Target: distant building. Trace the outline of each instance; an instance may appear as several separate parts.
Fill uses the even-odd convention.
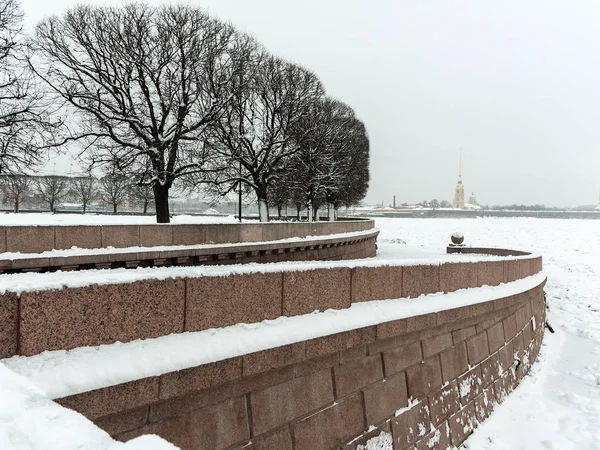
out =
[[[464,187],[462,183],[462,176],[461,172],[462,160],[462,152],[459,158],[459,172],[457,185],[455,189],[455,193],[453,202],[452,206],[455,208],[464,209],[465,205],[464,198]]]
[[[472,192],[469,198],[469,199],[468,203],[472,205],[476,205],[478,204],[474,192]]]

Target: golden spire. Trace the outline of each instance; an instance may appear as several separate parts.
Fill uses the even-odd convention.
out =
[[[462,149],[461,147],[459,154],[459,178],[463,177],[462,176]]]

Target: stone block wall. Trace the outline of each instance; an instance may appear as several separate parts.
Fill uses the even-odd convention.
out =
[[[461,289],[512,281],[537,273],[541,270],[541,257],[479,263],[451,263],[409,266],[357,267],[322,268],[304,271],[281,270],[273,273],[251,273],[226,276],[208,276],[158,280],[145,280],[122,284],[92,285],[86,287],[27,292],[18,296],[10,292],[0,295],[0,358],[16,355],[33,355],[46,350],[66,350],[82,346],[91,346],[158,337],[169,334],[223,327],[242,322],[251,323],[279,317],[306,314],[316,310],[348,308],[352,303],[392,298],[413,297],[436,292],[450,292]],[[441,313],[440,320],[452,321],[462,313],[452,309]],[[393,333],[399,325],[388,324],[389,333]]]
[[[354,449],[382,431],[392,433],[394,450],[444,449],[460,445],[520,381],[528,372],[538,353],[544,333],[545,303],[542,283],[535,288],[507,298],[372,326],[242,356],[223,361],[60,399],[58,403],[81,412],[117,439],[125,441],[142,434],[156,433],[184,449],[280,449],[301,450]],[[382,277],[394,275],[384,271]]]
[[[215,244],[277,240],[295,237],[318,236],[369,230],[374,228],[374,220],[361,220],[332,222],[315,222],[311,223],[297,222],[284,223],[202,224],[113,225],[49,226],[0,226],[0,253],[6,252],[39,253],[55,249],[70,249],[74,246],[81,248],[105,248],[109,246],[120,248],[140,246],[144,247],[182,245]]]

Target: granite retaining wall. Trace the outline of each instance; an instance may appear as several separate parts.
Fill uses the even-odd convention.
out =
[[[40,253],[44,251],[70,249],[74,246],[80,248],[105,248],[111,246],[116,248],[208,244],[270,241],[295,237],[318,236],[369,230],[374,228],[374,220],[350,220],[330,222],[288,222],[225,224],[166,224],[144,225],[111,225],[47,226],[0,226],[0,252]]]
[[[383,431],[392,433],[394,450],[445,449],[460,445],[520,381],[528,372],[538,353],[544,333],[545,303],[542,283],[530,290],[506,298],[376,325],[242,356],[206,365],[58,399],[59,403],[82,413],[119,440],[126,441],[142,434],[155,433],[184,449],[257,449],[298,450],[355,449]]]

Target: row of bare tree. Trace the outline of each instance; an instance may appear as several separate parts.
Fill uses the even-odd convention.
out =
[[[0,176],[0,203],[10,205],[14,212],[18,212],[26,199],[30,204],[52,211],[62,208],[66,208],[62,203],[71,203],[79,210],[85,213],[93,202],[99,202],[112,208],[113,213],[117,213],[120,206],[126,204],[140,209],[143,213],[147,213],[153,199],[153,195],[150,186],[136,184],[131,182],[129,178],[120,173],[109,173],[98,179],[91,176],[79,176],[71,177],[55,175],[37,176],[8,174]]]
[[[261,220],[268,221],[268,205],[296,204],[316,210],[323,205],[352,205],[364,197],[368,186],[369,141],[365,127],[349,106],[327,97],[315,73],[270,54],[253,38],[191,6],[152,6],[136,3],[120,7],[79,6],[65,13],[39,22],[32,37],[22,38],[17,0],[0,0],[0,71],[6,80],[0,86],[0,173],[19,171],[43,160],[44,151],[75,143],[83,148],[78,155],[90,171],[101,168],[110,174],[118,173],[152,189],[158,222],[169,222],[169,192],[177,179],[184,189],[199,189],[221,197],[240,187],[256,195]]]

